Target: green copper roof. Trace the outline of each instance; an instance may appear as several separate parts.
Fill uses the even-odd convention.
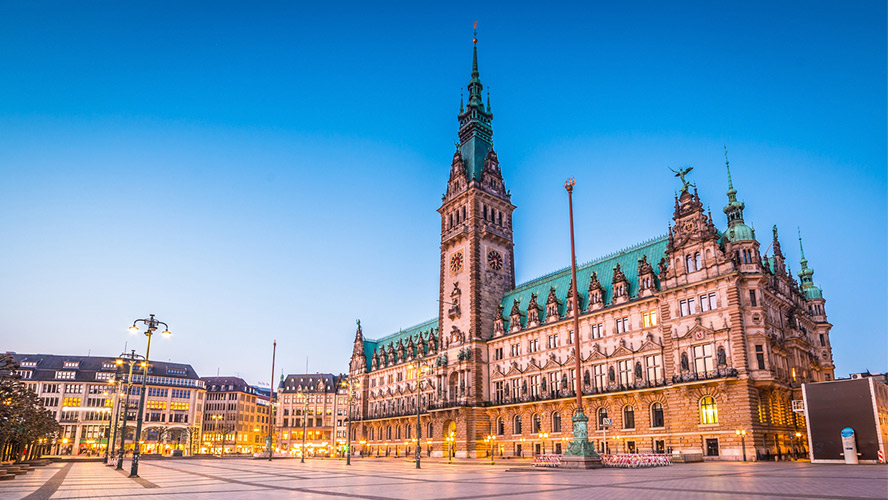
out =
[[[579,266],[577,270],[578,281],[577,288],[582,308],[588,306],[588,288],[592,271],[596,272],[599,281],[606,291],[606,303],[610,303],[613,297],[612,290],[613,268],[619,263],[622,271],[630,284],[630,298],[638,293],[638,262],[646,254],[648,263],[653,267],[655,274],[659,272],[657,264],[665,255],[668,237],[664,235],[633,246]],[[515,299],[519,299],[519,307],[523,315],[521,321],[526,323],[526,314],[532,292],[537,294],[537,303],[541,306],[540,317],[541,323],[545,321],[545,307],[550,287],[555,287],[556,298],[561,301],[560,314],[564,313],[566,299],[571,279],[571,271],[568,267],[516,287],[514,290],[507,292],[501,304],[504,309],[505,329],[509,331],[509,315]]]
[[[799,242],[801,257],[800,263],[801,265],[801,269],[798,274],[801,282],[801,286],[802,290],[808,299],[817,298],[822,298],[822,290],[813,284],[813,278],[814,270],[808,267],[808,261],[805,257],[801,234],[799,228]]]
[[[489,96],[487,110],[485,110],[482,95],[483,86],[480,80],[478,68],[477,47],[476,44],[473,48],[473,58],[471,78],[468,88],[469,96],[464,112],[461,100],[459,119],[459,150],[465,165],[468,180],[480,180],[485,160],[493,147],[492,137],[493,133],[491,124],[492,116],[489,107]]]
[[[370,370],[371,366],[372,358],[378,347],[387,349],[390,344],[397,344],[400,339],[406,343],[412,336],[416,340],[419,335],[427,341],[430,334],[438,330],[438,319],[435,318],[399,331],[376,340],[364,339],[364,351],[367,362],[367,369]]]
[[[724,233],[725,238],[729,241],[733,242],[742,241],[750,241],[755,240],[755,233],[754,229],[744,223],[740,223],[728,228]]]
[[[755,240],[754,230],[745,224],[743,217],[743,211],[745,208],[745,203],[737,200],[737,191],[733,186],[729,162],[727,156],[727,150],[725,146],[725,160],[728,183],[728,202],[723,210],[727,217],[728,221],[728,229],[725,233],[726,238],[730,241],[734,242],[739,241],[748,241]]]

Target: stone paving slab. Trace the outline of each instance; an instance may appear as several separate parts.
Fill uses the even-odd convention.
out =
[[[155,500],[222,499],[228,500],[327,499],[407,500],[540,499],[566,500],[594,498],[621,499],[739,500],[744,499],[777,500],[837,500],[888,499],[888,466],[813,465],[808,463],[701,463],[649,469],[601,469],[589,471],[534,470],[507,463],[484,466],[426,462],[419,471],[414,464],[400,460],[355,461],[348,467],[343,461],[327,460],[300,462],[296,460],[262,461],[246,459],[204,460],[144,460],[140,466],[140,480],[131,479],[124,473],[94,462],[53,464],[0,484],[0,500],[128,500],[136,498]]]

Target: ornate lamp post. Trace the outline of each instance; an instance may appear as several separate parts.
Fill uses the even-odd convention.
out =
[[[109,454],[113,454],[112,447],[113,449],[116,419],[116,411],[118,400],[120,382],[115,378],[113,378],[108,381],[109,386],[113,389],[114,393],[112,404],[107,410],[109,414],[108,421],[108,426],[106,432],[106,443],[103,463],[107,465],[109,460]],[[104,395],[108,395],[106,391]]]
[[[138,477],[138,471],[140,451],[140,436],[142,427],[145,404],[145,396],[147,380],[148,364],[150,353],[151,338],[159,325],[165,326],[162,334],[167,336],[171,335],[167,324],[161,321],[155,319],[154,314],[150,314],[148,319],[137,319],[129,329],[134,334],[139,333],[139,328],[136,323],[143,323],[146,327],[145,334],[148,338],[145,358],[145,362],[143,366],[142,383],[140,393],[139,408],[137,416],[137,423],[135,439],[136,443],[129,477]]]
[[[422,378],[426,373],[431,371],[431,368],[429,364],[422,362],[409,365],[408,368],[416,370],[417,377],[416,396],[416,433],[417,445],[415,448],[415,462],[417,470],[421,468],[421,450],[420,441],[422,436],[420,419],[421,415],[421,394]]]
[[[455,445],[455,437],[452,431],[445,439],[448,443],[448,463],[452,463],[453,453],[453,449]]]
[[[494,444],[496,437],[495,435],[487,435],[484,440],[489,446],[489,450],[491,461],[491,465],[494,465],[494,458],[495,454],[494,453],[495,449],[494,448]]]
[[[135,354],[135,350],[131,350],[130,354],[124,353],[115,361],[118,367],[122,366],[125,361],[129,366],[128,375],[126,379],[126,386],[124,398],[123,420],[120,432],[121,440],[116,468],[118,470],[122,470],[125,451],[125,434],[128,416],[129,404],[129,397],[132,386],[132,378],[133,368],[136,363],[145,364],[144,358],[140,355]],[[134,440],[135,447],[138,447],[138,437],[136,436]]]
[[[350,376],[340,384],[348,390],[347,400],[347,433],[346,456],[346,465],[350,465],[351,449],[351,431],[352,409],[352,400],[355,387],[356,388],[360,388],[360,382],[355,381],[354,382]]]
[[[302,437],[301,458],[300,462],[305,463],[306,447],[307,421],[308,395],[300,392],[296,395],[303,398],[303,409],[302,414],[303,428]]]
[[[740,436],[741,438],[741,443],[743,462],[747,461],[745,443],[746,430],[745,429],[743,430],[737,430],[735,431],[736,435]]]
[[[581,377],[582,377],[579,320],[579,310],[577,286],[577,270],[575,252],[573,215],[572,204],[572,191],[575,184],[575,178],[570,178],[565,183],[565,188],[568,194],[569,202],[570,234],[571,248],[572,308],[575,350],[575,387],[577,411],[573,417],[573,440],[568,447],[563,463],[566,468],[580,468],[584,469],[601,467],[601,460],[588,438],[588,419],[583,412]]]
[[[273,341],[273,352],[271,376],[269,407],[269,422],[268,433],[266,439],[266,445],[268,452],[268,460],[272,462],[273,451],[272,447],[273,441],[272,435],[274,423],[274,370],[276,354],[276,340]]]
[[[545,455],[545,442],[549,435],[545,432],[539,432],[538,436],[542,443],[542,455]]]

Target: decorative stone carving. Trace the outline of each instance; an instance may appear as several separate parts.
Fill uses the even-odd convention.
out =
[[[560,319],[559,309],[561,304],[561,302],[557,299],[555,291],[555,287],[550,287],[549,296],[548,294],[546,305],[546,322],[549,323],[557,321]]]
[[[537,302],[537,295],[533,292],[531,296],[527,311],[527,327],[531,328],[540,324],[539,314],[541,308]]]
[[[596,271],[591,274],[588,291],[589,301],[588,311],[593,311],[603,308],[606,301],[606,291],[599,281]]]

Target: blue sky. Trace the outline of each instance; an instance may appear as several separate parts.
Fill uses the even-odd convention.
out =
[[[144,349],[144,338],[127,337],[126,326],[151,312],[169,323],[175,337],[152,345],[152,357],[192,363],[201,375],[239,374],[252,383],[270,378],[271,341],[278,339],[278,371],[321,371],[345,371],[357,317],[370,338],[432,318],[437,312],[439,207],[456,135],[459,94],[470,78],[472,21],[478,20],[481,80],[491,92],[496,148],[515,205],[516,272],[520,283],[569,264],[564,178],[577,177],[578,260],[585,261],[666,232],[677,183],[667,168],[692,164],[701,197],[724,228],[725,177],[722,147],[728,145],[735,185],[761,240],[776,223],[793,271],[799,271],[796,227],[801,227],[816,283],[824,288],[838,373],[887,369],[886,200],[886,9],[884,1],[851,2],[631,3],[522,4],[518,3],[403,3],[293,2],[272,3],[4,2],[0,12],[0,348],[13,351],[117,355],[127,342]]]

